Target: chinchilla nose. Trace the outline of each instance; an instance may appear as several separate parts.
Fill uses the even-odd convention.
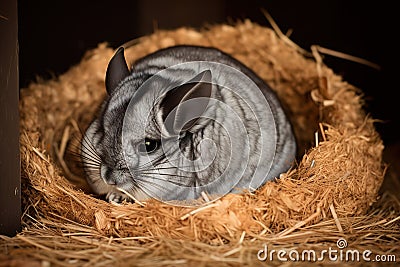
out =
[[[104,181],[105,182],[110,185],[116,185],[116,181],[117,180],[113,179],[113,170],[106,165],[105,164],[101,164],[100,173],[101,177]]]

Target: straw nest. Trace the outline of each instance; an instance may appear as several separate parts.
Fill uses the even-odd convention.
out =
[[[84,130],[94,115],[105,94],[104,79],[106,66],[114,51],[104,43],[94,50],[88,51],[80,63],[53,80],[36,82],[21,91],[20,111],[21,119],[21,148],[23,183],[24,230],[13,238],[1,237],[0,260],[10,265],[26,264],[41,265],[150,265],[190,266],[195,263],[203,266],[250,265],[259,263],[256,253],[266,245],[271,249],[313,249],[320,251],[329,247],[337,248],[336,241],[343,237],[348,243],[348,248],[364,250],[369,249],[375,254],[398,251],[400,202],[390,194],[377,195],[386,170],[382,160],[383,144],[373,125],[374,120],[364,113],[361,92],[324,65],[318,47],[312,47],[311,53],[303,51],[277,31],[246,21],[232,25],[216,25],[200,31],[184,28],[171,31],[160,31],[136,40],[126,51],[128,60],[132,61],[160,48],[180,44],[192,44],[216,47],[232,55],[259,74],[277,93],[286,109],[294,127],[300,149],[297,162],[294,167],[275,181],[268,183],[253,194],[228,195],[214,203],[198,208],[177,207],[151,200],[143,206],[131,203],[111,204],[90,195],[82,181],[82,172],[69,152],[75,150],[80,131]]]

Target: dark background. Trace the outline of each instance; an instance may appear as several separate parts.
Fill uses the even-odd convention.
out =
[[[315,44],[369,60],[381,66],[381,71],[360,64],[328,56],[324,58],[325,63],[337,73],[343,75],[344,79],[360,88],[364,91],[366,103],[365,109],[375,118],[381,120],[376,126],[386,145],[385,156],[392,165],[399,157],[399,103],[397,96],[399,75],[395,73],[394,62],[397,57],[397,45],[394,39],[398,30],[395,21],[394,1],[367,2],[363,1],[258,1],[254,0],[238,1],[219,0],[187,1],[183,0],[165,1],[146,0],[138,1],[110,1],[106,2],[96,1],[40,1],[22,0],[18,2],[19,24],[19,53],[20,86],[25,87],[37,77],[48,79],[64,72],[73,65],[78,63],[86,50],[96,47],[101,42],[107,42],[114,48],[130,40],[153,32],[154,28],[169,29],[183,26],[200,27],[206,24],[226,23],[248,18],[262,25],[270,26],[260,9],[263,8],[269,12],[284,33],[290,30],[294,30],[290,37],[295,43],[308,50]]]

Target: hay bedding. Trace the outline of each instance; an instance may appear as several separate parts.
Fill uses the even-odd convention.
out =
[[[183,28],[172,31],[160,31],[137,40],[126,51],[128,62],[161,48],[177,44],[192,44],[217,47],[239,59],[265,79],[278,94],[292,121],[300,148],[297,164],[275,182],[268,183],[254,194],[228,195],[214,203],[198,208],[185,208],[149,201],[143,206],[136,204],[111,204],[91,196],[82,182],[82,173],[68,151],[74,151],[79,134],[88,124],[105,94],[104,85],[105,68],[114,51],[104,43],[86,54],[80,63],[56,79],[34,83],[21,92],[20,110],[21,114],[21,151],[23,180],[24,230],[12,239],[1,235],[0,265],[78,265],[87,266],[130,265],[209,266],[258,265],[257,252],[266,244],[273,249],[326,249],[330,246],[336,248],[338,238],[346,238],[349,249],[370,249],[374,254],[399,252],[400,204],[396,197],[386,193],[377,198],[385,170],[382,160],[382,142],[373,125],[374,121],[363,112],[361,94],[355,87],[345,82],[322,62],[318,49],[313,48],[311,57],[271,29],[246,21],[233,26],[218,25],[199,31]],[[267,262],[278,265],[281,261]]]

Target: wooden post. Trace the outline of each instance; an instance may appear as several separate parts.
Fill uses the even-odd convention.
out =
[[[17,6],[17,0],[8,0],[6,1],[0,1],[0,34],[1,38],[0,45],[0,234],[12,236],[16,234],[21,228],[21,189],[20,166],[19,137],[19,114],[18,110],[19,92],[18,57],[18,29]]]

